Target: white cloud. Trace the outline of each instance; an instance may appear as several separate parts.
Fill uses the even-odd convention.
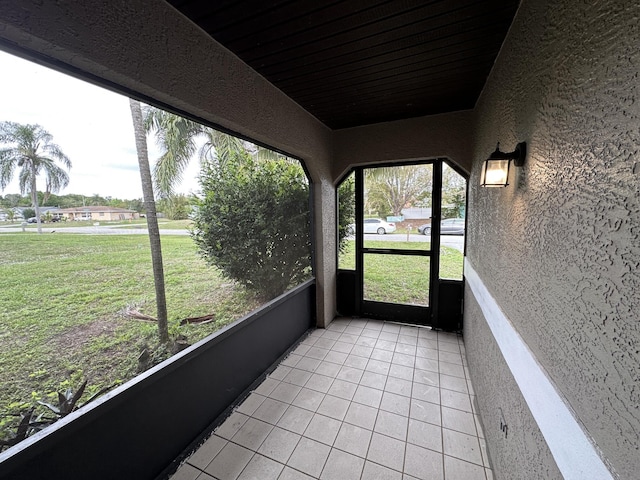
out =
[[[25,124],[37,123],[54,136],[54,141],[72,161],[69,186],[62,192],[89,195],[97,194],[125,199],[141,198],[142,194],[128,98],[58,72],[21,59],[0,51],[0,121],[6,120]],[[194,160],[185,174],[182,183],[177,190],[184,193],[197,190],[198,161]],[[149,136],[148,145],[151,163],[159,156],[153,139]],[[1,194],[18,193],[17,181],[13,181]],[[40,181],[39,189],[45,185]]]

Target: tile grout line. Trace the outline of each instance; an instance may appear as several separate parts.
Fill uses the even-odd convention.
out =
[[[439,347],[441,342],[440,335],[436,335],[435,339],[436,343],[437,359],[437,372],[430,372],[438,374],[438,386],[429,385],[428,383],[423,384],[416,381],[416,371],[425,371],[416,367],[416,362],[419,357],[429,361],[428,357],[418,356],[418,347],[433,350],[429,344],[419,344],[420,338],[430,340],[425,336],[420,336],[419,332],[415,337],[402,330],[392,331],[384,330],[385,323],[381,329],[369,329],[369,335],[363,336],[367,323],[365,323],[358,334],[346,331],[348,327],[344,328],[340,331],[329,329],[319,335],[314,335],[313,341],[306,341],[312,337],[311,335],[300,344],[307,347],[304,354],[296,353],[298,360],[292,365],[283,365],[281,362],[280,366],[285,366],[290,370],[279,379],[268,377],[275,382],[274,388],[270,390],[268,394],[261,393],[254,390],[257,395],[276,401],[284,403],[287,407],[285,413],[291,406],[307,411],[311,413],[311,418],[317,415],[324,415],[318,412],[319,407],[325,399],[329,396],[339,399],[348,400],[345,413],[339,421],[338,431],[332,441],[331,445],[326,444],[329,448],[329,453],[323,464],[320,476],[326,467],[329,457],[334,449],[362,460],[363,461],[360,473],[361,478],[364,474],[364,468],[368,462],[378,465],[384,468],[391,468],[387,466],[368,459],[368,455],[371,448],[374,434],[395,440],[400,441],[404,444],[404,453],[402,461],[402,469],[401,474],[405,474],[407,452],[406,447],[409,445],[415,445],[421,448],[425,448],[439,454],[444,458],[444,449],[440,452],[409,442],[409,424],[412,418],[412,402],[419,399],[414,397],[414,391],[417,384],[424,385],[428,388],[437,388],[439,404],[434,404],[439,406],[439,413],[440,425],[433,425],[440,429],[441,435],[441,440],[444,447],[444,440],[443,436],[444,424],[443,409],[441,391],[446,390],[459,394],[466,395],[471,402],[471,395],[468,389],[468,374],[465,368],[464,362],[462,362],[462,377],[445,373],[441,373],[440,356],[441,351]],[[363,457],[357,454],[352,453],[337,447],[336,444],[340,432],[345,425],[349,425],[366,430],[367,429],[349,422],[346,419],[346,415],[353,405],[359,405],[371,408],[375,408],[367,404],[354,400],[359,387],[371,388],[381,392],[381,396],[380,401],[375,409],[376,412],[366,450]],[[266,422],[270,426],[270,430],[260,444],[256,449],[250,449],[253,454],[241,472],[240,475],[245,471],[249,464],[257,455],[261,455],[268,459],[286,467],[299,471],[293,467],[289,466],[288,462],[303,437],[315,441],[310,437],[306,437],[305,434],[310,425],[310,421],[301,434],[282,427],[277,425],[284,413],[277,420],[273,420],[274,423]],[[277,428],[299,436],[293,450],[284,463],[266,455],[263,455],[258,451],[264,443],[269,435]],[[406,419],[406,430],[402,440],[398,439],[375,430],[377,422],[380,418],[380,411],[399,415]],[[384,378],[384,384],[381,388],[362,384],[362,377],[368,372],[372,374],[381,374],[374,370],[365,370],[371,360],[374,360],[388,364]],[[320,402],[314,411],[309,410],[304,407],[300,407],[293,404],[293,403],[304,387],[316,394],[322,395]],[[393,394],[408,400],[409,404],[409,410],[406,416],[383,407],[382,402],[386,394],[389,396]],[[441,385],[441,375],[449,376],[453,378],[462,378],[466,384],[467,392],[460,392],[456,390],[443,388]],[[284,401],[269,396],[281,385],[286,385],[299,388],[300,389],[290,401]],[[346,398],[329,393],[331,389],[336,383],[337,379],[356,387],[353,394]],[[384,332],[395,337],[394,345],[392,350],[369,345],[372,340],[380,341],[380,337]],[[314,374],[331,379],[326,391],[317,390],[307,386]],[[387,389],[390,379],[394,379],[400,381],[409,381],[411,385],[408,396],[395,388],[393,391]],[[317,373],[318,368],[324,363],[330,363],[336,365],[339,370],[333,375],[325,375],[321,373]],[[332,349],[339,342],[342,335],[352,335],[348,342],[351,346],[349,352]],[[361,371],[357,382],[346,378],[338,378],[345,368]],[[394,366],[410,368],[412,373],[410,381],[398,372],[392,376],[391,372]],[[304,357],[318,362],[319,363],[309,370],[297,367]],[[372,357],[376,350],[390,351],[391,357],[389,361],[376,359]],[[330,352],[334,352],[343,353],[345,357],[341,363],[326,359]],[[353,365],[354,361],[352,359],[351,364],[346,363],[350,356],[365,359],[364,369],[357,365]],[[475,437],[479,443],[479,434],[473,406],[470,412],[474,421]],[[321,349],[327,352],[320,359],[316,358],[320,352],[312,351],[312,356],[307,356],[307,352],[315,346],[316,349]],[[411,366],[401,362],[402,358],[396,356],[401,354],[411,358]],[[262,404],[264,400],[253,411],[251,415],[244,415],[257,421],[263,422],[265,421],[253,416],[257,410]],[[357,346],[372,349],[369,353],[367,350],[356,353],[352,353]],[[328,342],[323,342],[323,346],[316,346],[319,340],[324,338],[333,343],[327,348]],[[293,383],[291,379],[287,379],[294,369],[303,373],[293,373],[292,379],[301,383]],[[338,338],[323,337],[323,333],[332,332],[331,337],[340,333]],[[207,472],[191,464],[188,464],[200,472],[209,475]],[[239,444],[233,441],[220,437],[228,443]],[[464,413],[470,413],[453,407],[447,407]],[[401,336],[409,337],[403,342],[399,341]],[[467,433],[452,429],[452,431],[467,435]],[[458,341],[458,355],[462,355]],[[458,460],[473,464],[474,463],[463,459]],[[397,350],[400,345],[404,346],[401,351]],[[368,338],[368,340],[360,344],[358,342]],[[376,337],[371,336],[374,332],[378,332]],[[451,353],[456,353],[445,350],[442,352]],[[245,421],[240,427],[238,431],[244,426]],[[412,353],[405,353],[408,349]],[[297,380],[304,377],[303,381]],[[366,352],[369,355],[362,355]],[[426,403],[433,403],[425,400]],[[430,422],[423,422],[429,425]],[[215,459],[220,452],[213,458]],[[394,364],[394,359],[397,360]],[[390,469],[399,472],[392,468]],[[414,419],[416,421],[423,421]],[[484,461],[482,467],[484,468]]]

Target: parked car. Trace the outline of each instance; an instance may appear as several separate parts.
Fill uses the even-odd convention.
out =
[[[395,223],[390,223],[380,219],[365,219],[363,227],[364,233],[376,233],[382,235],[388,233],[393,233],[396,229]],[[346,230],[348,235],[355,235],[355,224],[348,224]]]
[[[37,218],[35,217],[31,217],[26,220],[27,223],[37,223]]]
[[[445,219],[441,221],[441,235],[465,235],[465,219],[457,218],[451,218],[449,219]],[[418,232],[425,235],[431,235],[431,224],[425,224],[418,227]]]
[[[376,233],[382,235],[388,233],[393,233],[396,229],[395,223],[390,223],[380,219],[370,218],[364,220],[364,227],[363,229],[364,233]]]

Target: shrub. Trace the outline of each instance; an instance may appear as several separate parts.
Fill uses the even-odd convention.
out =
[[[339,243],[338,247],[340,252],[344,253],[348,247],[348,235],[356,232],[349,232],[349,225],[354,224],[355,220],[355,182],[353,173],[341,183],[338,189],[338,207],[339,211],[338,220],[338,233]]]
[[[156,202],[158,211],[162,211],[166,216],[168,218],[172,220],[183,220],[188,218],[192,208],[191,209],[190,199],[185,195],[175,195],[168,198],[164,198]]]
[[[35,210],[32,208],[27,208],[23,209],[22,213],[25,220],[29,218],[35,217]]]
[[[244,151],[232,151],[223,163],[216,161],[203,165],[200,178],[203,195],[194,218],[193,237],[203,258],[210,264],[220,269],[225,276],[251,289],[263,300],[269,300],[311,276],[311,259],[309,189],[308,181],[301,166],[286,160],[256,160]]]

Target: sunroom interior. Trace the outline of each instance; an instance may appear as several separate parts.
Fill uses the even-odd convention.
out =
[[[314,277],[227,328],[177,355],[19,445],[0,454],[0,478],[167,478],[252,389],[313,329],[325,333],[340,314],[336,190],[343,177],[366,166],[445,161],[468,177],[464,277],[457,301],[464,306],[461,321],[465,363],[475,395],[477,414],[482,424],[493,478],[632,479],[639,469],[638,440],[640,433],[640,325],[637,314],[640,303],[640,94],[639,4],[619,1],[547,1],[289,2],[157,0],[44,2],[8,0],[0,13],[0,48],[269,147],[303,161],[312,181]],[[498,141],[505,152],[526,141],[525,165],[511,169],[506,188],[481,188],[481,169]],[[365,318],[358,298],[348,317]],[[234,365],[234,370],[215,368],[221,364]],[[442,328],[434,317],[425,323]]]

